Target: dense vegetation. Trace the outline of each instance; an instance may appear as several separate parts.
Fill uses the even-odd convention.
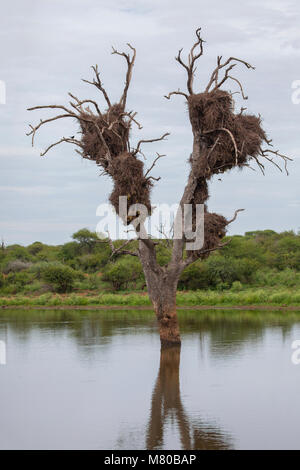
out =
[[[112,259],[109,245],[100,240],[96,234],[86,229],[82,229],[72,235],[72,241],[60,246],[52,246],[37,242],[26,247],[19,245],[1,246],[0,251],[0,297],[19,296],[48,296],[52,293],[73,293],[77,298],[77,303],[81,304],[86,301],[79,301],[79,294],[108,296],[112,292],[135,292],[146,291],[143,273],[138,258],[128,256]],[[222,294],[223,298],[233,296],[237,293],[250,289],[253,295],[263,295],[262,288],[272,290],[274,296],[279,289],[293,290],[295,294],[300,285],[300,233],[288,232],[279,233],[269,230],[248,232],[243,236],[233,236],[230,243],[220,251],[213,253],[206,261],[197,261],[183,272],[179,284],[179,291],[200,291],[189,296],[194,299],[189,304],[201,303],[201,292],[207,291],[205,295],[206,302],[215,301],[217,293]],[[158,247],[158,260],[162,264],[169,260],[170,252],[167,241],[161,241]],[[145,297],[144,304],[149,302]]]

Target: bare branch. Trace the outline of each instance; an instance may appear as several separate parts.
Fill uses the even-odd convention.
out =
[[[177,91],[170,92],[169,94],[164,96],[165,98],[169,100],[172,95],[181,95],[185,97],[187,99],[188,99],[188,95],[187,94],[182,92],[178,89]]]
[[[236,220],[237,216],[238,213],[245,210],[246,209],[239,209],[235,211],[233,218],[226,222],[228,223],[225,225],[228,225],[232,223],[232,222]]]
[[[243,64],[249,69],[256,69],[252,65],[245,61],[234,57],[231,57],[228,59],[222,64],[221,62],[222,56],[218,56],[217,61],[217,66],[212,73],[210,79],[206,88],[205,92],[209,92],[211,87],[214,82],[215,86],[213,90],[214,90],[220,87],[228,78],[233,78],[227,74],[236,64],[234,64],[229,65],[232,61],[233,62],[238,62]],[[218,75],[221,69],[222,69],[227,66],[228,64],[229,66],[226,70],[224,78],[219,83],[218,80]]]
[[[79,117],[74,114],[68,114],[59,115],[45,120],[40,120],[39,124],[36,126],[32,126],[30,123],[29,127],[31,128],[31,131],[25,134],[28,136],[32,135],[32,146],[34,146],[34,140],[36,131],[43,125],[49,122],[51,122],[55,120],[67,117],[73,117],[77,118]],[[32,109],[27,109],[30,110]]]
[[[131,80],[132,76],[132,72],[136,56],[136,49],[128,43],[127,42],[128,47],[133,51],[133,54],[131,58],[129,54],[124,53],[126,52],[121,52],[117,51],[113,46],[112,49],[113,49],[112,54],[116,54],[124,57],[127,63],[127,70],[124,90],[120,100],[120,104],[122,105],[123,109],[125,109],[127,97],[128,90]]]
[[[184,268],[188,266],[196,261],[204,254],[218,250],[223,248],[228,245],[231,241],[231,239],[228,240],[228,241],[222,244],[218,244],[218,245],[212,248],[201,250],[197,253],[193,252],[184,260],[182,261],[182,265]]]
[[[68,113],[61,115],[55,116],[51,118],[44,120],[40,120],[40,123],[36,126],[30,125],[31,131],[25,135],[29,136],[32,135],[32,147],[34,144],[34,139],[36,131],[43,125],[49,122],[66,117],[71,117],[75,118],[80,121],[92,123],[95,127],[98,135],[104,147],[105,147],[107,152],[106,156],[109,163],[111,161],[111,157],[110,153],[109,148],[103,136],[104,128],[101,131],[98,125],[93,116],[89,118],[81,112],[77,114],[73,112],[64,106],[58,105],[41,105],[43,106],[38,106],[27,109],[30,111],[38,109],[61,109],[66,111]],[[77,107],[74,105],[75,109]],[[75,141],[71,143],[76,143]],[[50,146],[48,150],[52,147]]]
[[[153,162],[150,168],[146,171],[145,176],[146,178],[147,176],[152,170],[156,164],[157,161],[161,158],[167,155],[160,154],[156,152],[157,154],[157,156]],[[152,177],[151,177],[151,178],[155,179]]]
[[[141,144],[146,143],[150,143],[159,141],[164,140],[168,135],[169,137],[170,133],[165,133],[165,134],[160,137],[161,138],[149,139],[144,139],[139,141],[135,150],[134,153],[135,154],[140,151],[140,148]]]
[[[184,67],[187,73],[188,78],[187,79],[187,88],[190,95],[194,94],[193,93],[193,82],[195,70],[195,62],[202,56],[203,52],[203,45],[204,41],[201,37],[201,28],[198,28],[196,31],[197,40],[192,47],[188,56],[188,64],[184,63],[181,57],[181,53],[183,49],[180,49],[177,56],[175,59],[180,65]],[[199,45],[199,52],[195,54],[195,50],[196,50]],[[170,94],[183,94],[179,93],[174,92]]]
[[[266,149],[262,149],[261,147],[259,155],[266,159],[276,166],[281,172],[282,170],[278,164],[270,157],[267,155],[270,153],[283,159],[284,163],[284,167],[287,175],[289,174],[287,169],[287,165],[288,161],[293,161],[293,159],[287,156],[280,153],[279,152],[278,150]]]
[[[165,224],[161,223],[160,226],[161,227],[156,227],[158,231],[164,238],[166,242],[168,248],[171,248],[172,246],[171,236],[172,230],[173,228],[170,229],[169,234],[166,233],[165,228]]]
[[[96,63],[96,65],[91,67],[95,73],[96,79],[94,77],[93,81],[85,80],[87,79],[83,79],[81,80],[89,84],[96,86],[96,88],[100,90],[102,93],[106,101],[109,108],[111,107],[111,103],[107,94],[106,90],[105,90],[101,81],[100,76],[98,69],[98,65]]]
[[[69,96],[77,102],[77,105],[73,105],[77,108],[81,108],[83,104],[88,103],[90,103],[94,105],[99,116],[102,116],[102,114],[99,108],[97,103],[93,100],[88,99],[84,100],[80,100],[75,96],[69,92]],[[70,103],[71,105],[73,104],[71,103]]]
[[[265,169],[264,165],[260,162],[256,156],[253,156],[253,157],[255,160],[259,168],[263,175],[264,177],[265,175]]]
[[[135,119],[135,117],[137,114],[137,112],[129,111],[131,112],[126,112],[122,113],[121,117],[122,116],[126,116],[133,122],[137,125],[139,130],[140,130],[144,127]]]
[[[228,74],[228,78],[232,79],[233,81],[237,82],[240,88],[241,93],[244,100],[247,100],[248,98],[249,97],[245,95],[244,92],[243,88],[239,80],[234,77],[233,77],[229,75]],[[241,109],[243,109],[242,107]]]
[[[74,144],[82,148],[82,146],[81,142],[73,138],[67,138],[63,137],[63,138],[47,147],[47,149],[43,152],[40,153],[40,156],[45,156],[48,151],[55,146],[59,145],[59,144],[64,142]]]
[[[125,247],[133,241],[137,239],[130,239],[123,243],[120,247],[116,248],[115,247],[111,238],[110,237],[108,230],[107,232],[108,235],[107,240],[100,241],[103,242],[105,242],[106,241],[109,245],[111,249],[112,252],[110,258],[112,258],[115,256],[124,255],[128,255],[135,256],[135,257],[139,256],[138,251],[137,252],[133,252],[128,250],[124,250]]]
[[[70,110],[64,106],[60,105],[41,105],[37,106],[26,109],[29,111],[40,109],[61,109],[68,113],[73,114],[72,110]]]
[[[146,179],[151,180],[158,181],[162,178],[160,177],[156,177],[150,176]]]

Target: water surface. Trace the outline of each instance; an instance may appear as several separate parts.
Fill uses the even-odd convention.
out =
[[[300,402],[299,398],[300,366],[292,363],[292,342],[300,339],[300,313],[229,311],[179,311],[180,323],[183,341],[181,350],[173,349],[161,353],[154,313],[145,311],[13,310],[6,309],[0,312],[0,340],[6,343],[6,365],[0,365],[0,449],[268,449],[300,449]]]

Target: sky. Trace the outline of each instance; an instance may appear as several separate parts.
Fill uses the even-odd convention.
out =
[[[163,95],[179,88],[185,92],[186,80],[184,71],[173,58],[181,47],[186,54],[195,39],[195,29],[201,26],[204,43],[204,54],[199,61],[194,84],[195,92],[201,92],[207,84],[218,55],[240,57],[255,66],[255,70],[249,70],[240,65],[235,68],[235,76],[240,80],[249,99],[243,102],[236,94],[236,107],[247,106],[249,112],[262,115],[264,128],[273,140],[274,146],[295,159],[289,165],[289,176],[268,164],[265,177],[257,170],[232,171],[214,179],[210,184],[209,210],[230,218],[237,208],[245,209],[230,227],[229,234],[242,234],[247,231],[267,229],[300,231],[299,211],[300,207],[299,173],[300,167],[300,96],[296,87],[300,87],[300,5],[298,1],[214,0],[209,2],[201,0],[109,0],[11,0],[1,2],[0,33],[0,81],[6,85],[6,104],[0,104],[0,236],[6,244],[17,243],[27,245],[38,240],[52,245],[69,241],[72,233],[83,227],[95,230],[99,220],[96,210],[100,204],[107,203],[112,184],[108,177],[100,176],[100,169],[92,162],[82,160],[71,145],[63,144],[54,148],[44,157],[39,156],[42,150],[62,137],[74,135],[79,129],[73,120],[59,120],[44,126],[36,136],[36,147],[32,148],[30,138],[26,136],[29,124],[53,115],[52,110],[27,112],[28,107],[44,104],[68,104],[68,91],[82,98],[94,98],[105,108],[99,92],[80,80],[92,77],[91,65],[98,64],[104,84],[113,101],[120,98],[124,83],[125,65],[121,58],[111,54],[111,46],[124,51],[129,41],[138,51],[127,103],[129,109],[138,112],[137,118],[144,128],[132,133],[132,145],[139,140],[154,138],[170,131],[167,141],[145,145],[146,167],[150,166],[157,152],[166,154],[152,174],[162,178],[153,189],[153,204],[174,204],[179,201],[186,182],[189,168],[187,163],[192,147],[192,135],[184,97],[174,96],[168,102]],[[232,82],[227,89],[237,91],[236,85]]]

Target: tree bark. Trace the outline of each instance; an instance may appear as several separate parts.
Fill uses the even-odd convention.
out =
[[[151,240],[140,240],[139,247],[139,252],[145,276],[149,296],[155,311],[159,326],[161,344],[162,348],[173,346],[177,346],[181,344],[180,334],[178,320],[176,310],[176,292],[181,270],[176,266],[163,267],[157,264],[155,246]]]
[[[161,285],[161,288],[159,294],[156,299],[152,300],[157,319],[159,324],[161,347],[164,348],[173,346],[177,346],[181,344],[180,333],[176,309],[176,292],[174,293],[172,288],[166,283]]]

